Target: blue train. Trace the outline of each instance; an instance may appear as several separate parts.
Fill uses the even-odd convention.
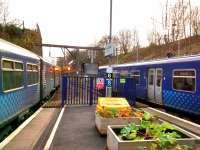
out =
[[[122,78],[127,77],[134,77],[136,84],[136,96],[138,99],[142,99],[149,102],[154,103],[178,110],[183,111],[190,114],[200,115],[200,60],[200,56],[196,55],[196,56],[181,57],[177,58],[172,58],[143,62],[123,64],[116,65],[112,65],[113,69],[113,78],[118,77]],[[101,75],[105,74],[106,70],[109,66],[102,66],[98,68]],[[114,79],[113,85],[117,85],[116,84]]]
[[[30,109],[29,108],[33,106],[43,99],[51,94],[49,93],[59,86],[60,82],[60,71],[55,71],[55,66],[33,53],[27,50],[4,40],[0,39],[0,61],[1,59],[0,68],[0,128],[4,126],[9,122],[17,117],[24,112]]]

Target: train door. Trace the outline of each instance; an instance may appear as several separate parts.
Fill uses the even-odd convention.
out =
[[[155,76],[155,69],[149,69],[148,72],[148,99],[151,101],[155,100],[154,99],[154,90]]]
[[[155,68],[157,69],[152,68],[148,70],[148,99],[153,102],[155,103],[162,104],[162,76],[163,72],[161,68]]]
[[[156,81],[155,86],[155,99],[158,104],[162,104],[162,80],[163,72],[161,68],[157,68],[156,70],[155,83]]]

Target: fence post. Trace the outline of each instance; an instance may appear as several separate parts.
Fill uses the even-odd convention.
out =
[[[90,77],[90,96],[89,105],[92,105],[93,103],[93,89],[94,91],[93,84],[93,77]]]
[[[62,102],[61,100],[61,106],[64,107],[65,101],[67,98],[67,77],[68,76],[64,75],[62,77],[62,100],[61,98]]]

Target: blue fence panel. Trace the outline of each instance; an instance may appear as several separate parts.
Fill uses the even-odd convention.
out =
[[[99,97],[105,97],[105,88],[102,90],[97,90],[96,87],[96,77],[91,77],[73,76],[69,76],[63,75],[62,78],[62,108],[65,104],[70,105],[80,105],[84,104],[91,105],[96,104],[98,96]],[[136,84],[133,78],[129,77],[125,79],[125,83],[120,83],[120,78],[114,78],[113,81],[114,81],[113,88],[113,96],[118,97],[124,97],[129,101],[130,105],[134,105],[135,104],[136,94]]]
[[[67,76],[62,76],[62,101],[61,104],[63,108],[64,106],[65,102],[67,98]]]
[[[62,75],[62,99],[61,97],[62,103],[61,101],[62,108],[65,104],[70,105],[81,105],[85,104],[90,105],[96,104],[98,96],[99,97],[103,97],[105,96],[105,92],[104,90],[100,90],[100,91],[96,89],[96,77],[92,77],[76,76],[70,76]]]

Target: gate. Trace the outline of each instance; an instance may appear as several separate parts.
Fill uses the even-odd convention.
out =
[[[68,105],[92,105],[97,103],[97,98],[100,97],[105,96],[104,93],[105,93],[103,89],[103,91],[98,91],[96,88],[96,78],[98,77],[94,77],[76,76],[71,76],[63,75],[62,78],[62,108],[65,104]]]

